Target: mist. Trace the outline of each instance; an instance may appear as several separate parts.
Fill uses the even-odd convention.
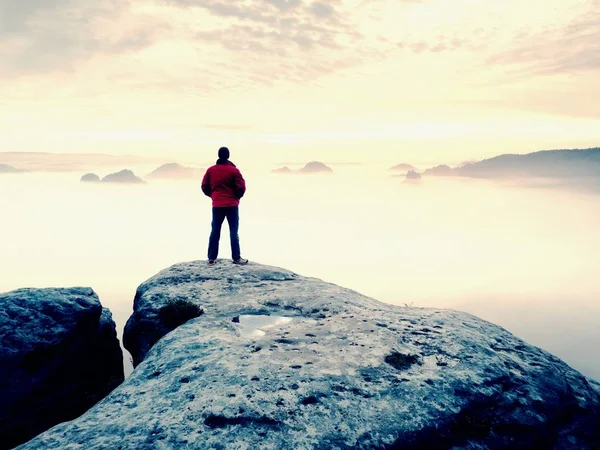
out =
[[[597,225],[600,221],[600,194],[593,191],[577,191],[515,182],[505,183],[474,179],[425,177],[421,184],[407,184],[402,177],[393,177],[384,168],[366,165],[334,165],[334,174],[280,175],[263,170],[247,171],[241,166],[249,188],[240,208],[240,237],[243,256],[253,261],[285,268],[347,287],[389,303],[411,307],[451,308],[466,311],[504,327],[530,343],[546,349],[590,377],[600,380],[600,332],[596,325],[600,317],[598,281],[600,242]],[[134,186],[79,183],[79,173],[30,173],[0,176],[0,237],[0,292],[22,287],[91,286],[113,313],[120,334],[131,311],[136,286],[157,272],[177,262],[206,258],[211,211],[210,200],[201,193],[199,181],[160,181]],[[219,258],[229,259],[231,255],[224,224]],[[130,167],[138,174],[147,174],[147,168]]]

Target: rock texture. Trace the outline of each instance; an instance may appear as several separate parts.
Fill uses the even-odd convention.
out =
[[[126,344],[139,364],[123,385],[78,420],[57,426],[22,447],[26,449],[420,449],[519,449],[588,450],[600,448],[600,387],[543,350],[530,346],[500,327],[456,311],[394,307],[340,287],[275,268],[252,264],[241,268],[221,261],[209,268],[204,261],[180,264],[165,270],[142,284],[137,291],[133,314],[126,328]],[[158,311],[173,300],[187,300],[201,307],[205,313],[160,338],[164,330]]]
[[[30,439],[58,423],[78,417],[113,390],[123,379],[123,364],[121,351],[110,312],[102,307],[95,293],[90,288],[73,288],[69,289],[21,289],[0,295],[0,449],[7,449]]]

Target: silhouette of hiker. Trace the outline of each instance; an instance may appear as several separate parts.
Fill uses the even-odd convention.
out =
[[[206,170],[202,183],[202,192],[212,199],[212,229],[209,240],[208,255],[209,265],[214,265],[218,256],[221,227],[226,217],[230,231],[230,239],[233,263],[242,265],[247,264],[248,260],[241,257],[238,231],[239,225],[239,203],[246,190],[245,181],[241,173],[233,163],[229,161],[230,153],[228,147],[221,147],[218,152],[218,159],[215,165]]]

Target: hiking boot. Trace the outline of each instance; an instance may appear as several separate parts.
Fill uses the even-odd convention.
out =
[[[234,262],[232,263],[239,265],[246,265],[248,263],[248,259],[240,258],[232,261]]]
[[[216,260],[209,260],[208,263],[209,266],[214,266],[216,262]]]

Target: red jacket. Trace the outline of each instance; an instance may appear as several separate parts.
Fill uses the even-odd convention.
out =
[[[246,190],[245,181],[241,173],[234,164],[228,161],[222,162],[217,160],[217,164],[209,168],[206,172],[202,181],[202,189],[204,194],[212,198],[213,207],[234,207],[239,205],[239,201],[243,196]]]

